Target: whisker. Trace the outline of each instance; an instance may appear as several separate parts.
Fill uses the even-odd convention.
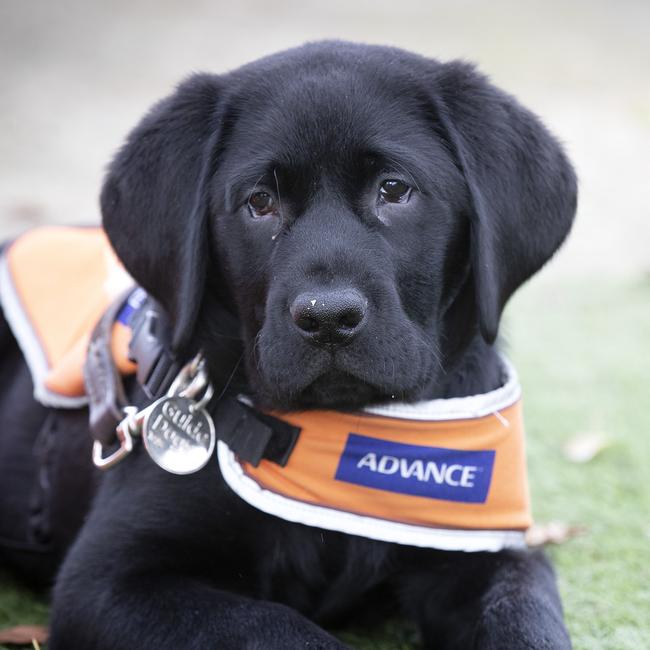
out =
[[[262,173],[257,180],[254,185],[251,191],[251,195],[253,194],[258,186],[264,175],[264,173]]]
[[[252,349],[252,353],[253,359],[255,363],[256,368],[259,372],[261,370],[260,366],[261,360],[258,355],[258,347],[261,341],[261,330],[256,335],[253,344]]]
[[[403,166],[394,159],[390,158],[386,158],[387,162],[391,165],[395,166],[405,174],[412,181],[418,192],[422,192],[416,180],[410,172]]]
[[[240,365],[242,360],[244,357],[244,353],[242,353],[230,374],[222,390],[218,396],[216,401],[218,402],[224,395],[227,390],[231,384],[234,378],[236,372]]]
[[[279,183],[275,167],[273,170],[273,175],[275,180],[278,199],[279,207],[280,222],[279,227],[276,233],[272,237],[273,240],[275,240],[282,230],[284,223],[284,215],[282,201],[280,192],[279,187]]]

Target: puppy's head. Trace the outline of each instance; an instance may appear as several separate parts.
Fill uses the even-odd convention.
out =
[[[478,333],[490,344],[495,340],[502,309],[514,290],[544,264],[567,235],[575,211],[576,185],[573,171],[557,143],[532,114],[464,63],[442,64],[393,49],[325,42],[300,48],[253,63],[225,76],[198,75],[184,82],[172,96],[157,105],[131,134],[111,166],[102,194],[103,223],[115,248],[132,276],[167,308],[173,323],[175,348],[181,353],[203,346],[212,368],[218,365],[241,341],[250,392],[264,405],[285,408],[320,406],[351,407],[392,398],[411,400],[435,395],[447,372]]]

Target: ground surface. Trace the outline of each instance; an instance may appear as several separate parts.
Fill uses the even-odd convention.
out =
[[[646,470],[650,457],[650,413],[646,407],[650,382],[650,184],[648,180],[650,141],[650,85],[648,81],[650,3],[639,1],[495,2],[406,0],[397,3],[382,0],[264,3],[260,0],[239,0],[234,8],[212,0],[33,1],[0,3],[0,239],[40,222],[97,222],[96,198],[104,166],[127,131],[151,103],[169,91],[178,79],[194,70],[223,71],[267,53],[317,38],[334,37],[397,45],[444,59],[460,57],[478,62],[485,73],[536,111],[564,142],[580,176],[581,197],[577,223],[568,245],[537,281],[526,288],[509,309],[505,333],[524,382],[535,515],[540,522],[555,519],[586,527],[587,534],[551,550],[558,570],[568,620],[577,650],[627,650],[650,647],[650,487]],[[44,603],[0,575],[0,626],[42,621],[47,617]],[[603,434],[611,445],[587,465],[572,464],[563,457],[562,444],[583,431]],[[394,624],[368,640],[348,634],[345,638],[356,648],[409,648],[410,633]]]

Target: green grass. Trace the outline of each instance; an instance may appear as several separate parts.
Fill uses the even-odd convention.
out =
[[[0,572],[0,629],[16,625],[42,625],[46,624],[48,611],[45,596],[35,594],[11,580],[4,572]],[[0,644],[0,649],[7,647]]]
[[[537,283],[525,288],[508,309],[504,331],[511,357],[518,368],[524,389],[534,513],[538,521],[558,520],[586,527],[586,534],[550,550],[557,569],[567,619],[576,650],[636,650],[650,647],[650,279],[622,282],[577,281],[561,284]],[[22,623],[42,623],[47,613],[43,602],[0,577],[0,627]],[[397,623],[389,623],[370,639],[351,632],[340,635],[353,647],[362,650],[407,650],[413,647],[413,632]],[[611,444],[588,464],[574,464],[563,458],[562,445],[576,433],[599,431],[609,439]]]
[[[650,279],[641,278],[624,284],[583,283],[565,288],[538,287],[515,302],[510,323],[513,357],[519,368],[525,392],[529,452],[535,515],[541,521],[556,519],[587,526],[587,534],[553,550],[568,622],[577,650],[617,650],[650,648],[650,409]],[[562,444],[574,434],[586,431],[600,431],[613,443],[590,463],[580,465],[567,462],[561,454]]]

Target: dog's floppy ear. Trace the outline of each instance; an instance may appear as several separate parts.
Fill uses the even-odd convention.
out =
[[[512,97],[494,87],[470,65],[461,61],[441,65],[436,74],[434,101],[438,116],[466,180],[472,205],[471,226],[471,259],[480,327],[484,338],[491,343],[496,337],[502,310],[512,293],[551,257],[569,232],[576,208],[577,191],[575,174],[559,144],[534,115],[523,107]]]
[[[181,84],[173,94],[154,106],[131,133],[111,164],[101,194],[101,208],[104,227],[117,254],[132,277],[165,307],[172,321],[174,349],[184,348],[191,336],[205,287],[205,279],[209,253],[207,223],[209,205],[208,186],[213,174],[217,132],[217,106],[220,82],[218,77],[203,74],[191,77]]]

